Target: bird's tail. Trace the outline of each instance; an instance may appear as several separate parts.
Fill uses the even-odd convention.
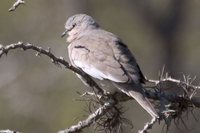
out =
[[[133,90],[129,90],[128,92],[130,96],[134,98],[148,113],[153,117],[159,118],[159,116],[157,112],[150,102],[145,95],[139,92]]]
[[[156,110],[152,105],[146,96],[144,90],[143,91],[143,86],[140,84],[127,84],[115,83],[115,86],[123,92],[129,96],[133,98],[148,112],[152,117],[159,118],[159,116]]]

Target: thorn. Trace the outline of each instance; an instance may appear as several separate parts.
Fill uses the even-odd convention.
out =
[[[184,74],[183,76],[184,82],[187,82],[186,76]]]
[[[89,95],[88,92],[86,92],[80,95],[82,96],[79,97],[83,97]],[[79,92],[79,94],[80,94],[80,93]]]
[[[54,63],[55,63],[55,61],[52,57],[51,59],[51,62]]]
[[[4,48],[2,44],[0,44],[0,50],[3,50]]]
[[[35,46],[33,44],[27,43],[26,42],[26,46]]]
[[[8,11],[10,12],[15,10],[19,5],[24,4],[25,4],[25,1],[23,0],[17,0]]]
[[[16,44],[21,45],[24,43],[21,41],[20,41]]]
[[[196,76],[195,76],[191,79],[190,84],[191,84],[196,80]]]
[[[59,59],[63,60],[65,59],[61,56],[60,55]]]
[[[49,46],[47,49],[48,54],[49,53],[51,52],[51,48]]]
[[[164,75],[165,67],[165,65],[164,65],[161,70],[159,79],[162,80]]]
[[[41,57],[41,53],[39,52],[38,51],[35,55],[35,56],[40,57]]]

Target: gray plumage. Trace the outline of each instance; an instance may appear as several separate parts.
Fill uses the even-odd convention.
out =
[[[67,21],[65,26],[66,30],[62,35],[68,34],[67,42],[69,42],[68,51],[70,60],[72,65],[82,70],[96,80],[103,84],[106,82],[111,84],[111,87],[107,87],[105,86],[107,93],[114,93],[120,91],[135,99],[152,117],[159,117],[156,111],[147,98],[146,97],[142,85],[145,79],[134,57],[126,45],[115,35],[100,28],[93,18],[85,14],[78,14],[70,17]]]

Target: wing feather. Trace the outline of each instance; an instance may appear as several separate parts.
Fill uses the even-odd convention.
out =
[[[93,77],[101,80],[106,79],[116,82],[123,83],[131,81],[138,82],[141,80],[139,79],[144,77],[143,76],[137,64],[135,59],[125,44],[124,44],[117,38],[112,34],[103,30],[83,37],[78,39],[69,45],[68,50],[69,48],[69,56],[72,63],[74,65]]]

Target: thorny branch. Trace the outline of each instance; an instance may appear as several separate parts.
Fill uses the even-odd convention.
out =
[[[11,11],[15,11],[16,8],[22,4],[25,4],[25,1],[23,0],[16,0],[16,1],[8,11],[11,12]]]
[[[152,118],[151,122],[147,122],[142,130],[139,130],[138,133],[146,133],[148,129],[151,129],[152,127],[156,122],[156,118]]]
[[[109,110],[112,106],[108,104],[105,104],[99,108],[93,113],[88,116],[88,118],[82,121],[78,122],[78,124],[71,126],[71,127],[64,130],[57,132],[60,133],[72,133],[80,131],[85,128],[89,126],[99,119],[101,116],[105,114],[107,110]]]
[[[21,48],[22,50],[26,50],[31,49],[37,52],[36,55],[36,56],[40,56],[42,54],[47,56],[51,59],[52,63],[56,64],[57,65],[63,65],[67,68],[80,75],[84,77],[88,84],[97,91],[98,94],[103,94],[103,90],[90,78],[87,74],[80,70],[74,67],[66,61],[65,61],[63,57],[57,57],[52,53],[50,48],[49,48],[46,50],[42,49],[42,47],[39,47],[29,43],[17,42],[19,43],[15,43],[5,46],[6,47],[0,46],[0,59],[3,54],[4,54],[8,55],[6,54],[11,50],[15,49],[19,49]]]
[[[197,86],[192,84],[196,77],[192,78],[189,76],[182,76],[184,77],[184,81],[178,80],[171,77],[166,74],[166,76],[161,78],[158,80],[150,80],[152,79],[146,80],[150,83],[154,83],[155,84],[154,88],[158,88],[163,92],[162,96],[166,98],[168,101],[173,102],[177,101],[178,100],[187,99],[196,107],[200,108],[200,97],[195,96],[200,89],[200,86]],[[148,98],[157,99],[156,93],[148,92],[147,90],[147,95],[150,97]]]
[[[13,131],[12,131],[8,129],[6,130],[0,130],[0,133],[19,133],[21,132]]]
[[[94,80],[91,79],[87,74],[71,65],[61,57],[57,57],[52,53],[50,47],[46,50],[33,44],[27,43],[19,42],[4,46],[0,45],[0,59],[3,55],[7,55],[10,50],[19,49],[26,50],[30,49],[37,52],[36,55],[37,56],[45,55],[50,58],[53,63],[57,65],[62,65],[74,72],[79,74],[85,79],[87,83],[95,92],[86,94],[96,98],[96,102],[99,103],[93,106],[94,111],[90,111],[91,113],[85,120],[81,121],[77,124],[70,127],[58,133],[71,133],[80,131],[85,128],[94,124],[97,124],[98,126],[102,126],[103,130],[109,130],[109,132],[121,132],[122,120],[126,121],[126,123],[131,123],[127,119],[121,118],[120,115],[122,113],[121,108],[115,106],[121,101],[116,101],[116,96],[107,96]],[[197,92],[200,88],[200,86],[193,85],[194,78],[190,78],[190,76],[184,76],[183,80],[179,80],[171,78],[167,73],[164,77],[163,71],[160,76],[159,80],[147,80],[147,83],[152,85],[150,86],[145,86],[147,96],[155,101],[155,105],[159,108],[159,111],[161,118],[160,120],[164,119],[168,127],[172,120],[178,119],[182,119],[181,116],[182,113],[189,110],[191,108],[200,108],[200,97],[195,96]],[[147,123],[142,130],[138,131],[141,133],[146,133],[153,126],[157,119],[152,119],[151,122]],[[115,129],[117,124],[117,131]],[[115,102],[109,102],[113,100]],[[104,99],[103,102],[100,100]]]

